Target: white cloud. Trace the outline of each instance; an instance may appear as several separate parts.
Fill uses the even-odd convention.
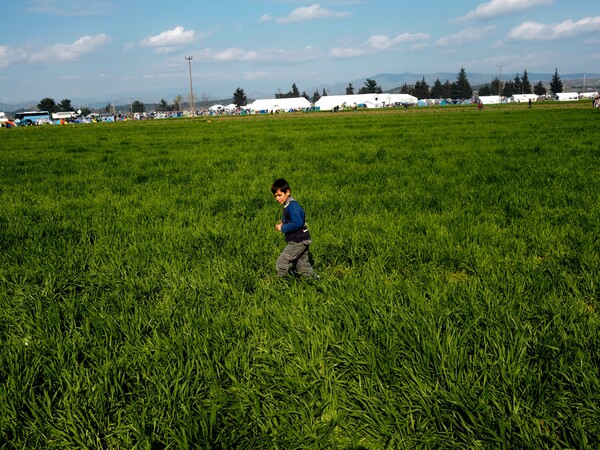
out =
[[[71,44],[57,44],[40,50],[29,55],[28,60],[33,63],[60,62],[67,62],[74,61],[82,57],[94,53],[110,41],[109,37],[105,34],[99,34],[94,36],[85,36],[77,40]]]
[[[336,58],[347,58],[360,56],[387,51],[393,51],[400,50],[406,44],[412,44],[411,48],[422,48],[431,36],[423,33],[404,33],[395,37],[391,37],[384,35],[374,35],[368,38],[366,42],[358,47],[332,48],[330,52],[330,56]]]
[[[397,48],[403,44],[412,43],[429,39],[429,35],[421,33],[414,34],[408,33],[404,33],[392,38],[385,35],[374,35],[367,39],[367,46],[372,49],[377,50],[388,50]]]
[[[4,68],[9,66],[11,62],[11,55],[10,48],[7,46],[0,46],[0,68]]]
[[[210,48],[206,48],[201,52],[200,57],[203,59],[218,62],[235,62],[240,61],[247,62],[256,60],[258,55],[256,51],[248,51],[241,48],[230,48],[222,50],[214,50]]]
[[[336,58],[349,58],[363,56],[368,52],[363,48],[332,48],[330,52],[331,57]]]
[[[511,30],[507,37],[508,40],[517,41],[550,41],[574,38],[583,35],[600,31],[600,16],[594,17],[587,17],[577,21],[568,20],[557,24],[545,24],[529,21],[525,22]]]
[[[260,22],[269,22],[273,20],[273,18],[271,14],[268,13],[263,15],[259,18]]]
[[[246,50],[242,48],[233,47],[227,49],[217,50],[209,48],[204,49],[199,55],[202,60],[222,63],[247,62],[274,63],[281,64],[298,63],[316,60],[319,56],[320,52],[312,47],[307,47],[296,50],[268,49],[250,50]]]
[[[171,30],[165,31],[157,35],[148,37],[140,42],[141,47],[142,46],[155,48],[157,53],[164,53],[172,51],[184,45],[193,43],[195,39],[195,34],[194,30],[185,30],[183,26],[178,26]]]
[[[317,3],[306,7],[300,7],[293,10],[284,18],[277,19],[277,23],[287,24],[327,18],[334,18],[338,19],[347,17],[351,14],[347,12],[338,12],[323,7]]]
[[[495,25],[482,28],[468,28],[454,34],[446,36],[441,38],[436,41],[436,45],[440,46],[457,45],[462,45],[477,42],[487,35],[489,35],[492,31],[496,29]]]
[[[464,16],[457,19],[459,21],[481,20],[494,18],[513,14],[531,9],[538,6],[547,5],[552,4],[554,0],[492,0],[488,2],[481,4],[475,9],[469,12]]]

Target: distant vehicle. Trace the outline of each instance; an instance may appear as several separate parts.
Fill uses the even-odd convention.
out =
[[[51,123],[51,118],[49,112],[45,111],[30,111],[28,112],[20,112],[14,114],[14,118],[15,122],[22,126],[26,126],[35,125],[46,123]]]
[[[73,111],[66,111],[62,112],[53,112],[52,115],[52,119],[54,120],[69,119],[73,119],[77,116],[75,112]]]

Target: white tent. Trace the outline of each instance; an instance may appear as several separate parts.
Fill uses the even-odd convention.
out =
[[[209,107],[210,112],[211,111],[217,111],[221,110],[225,108],[223,105],[220,104],[216,104]]]
[[[225,111],[229,112],[233,112],[237,110],[237,105],[236,105],[232,103],[224,107]]]
[[[598,92],[587,92],[585,93],[581,93],[579,97],[581,99],[590,99],[590,100],[595,98],[598,96]]]
[[[397,106],[404,104],[416,105],[418,101],[416,97],[406,94],[391,94],[383,93],[381,94],[368,94],[346,95],[323,96],[315,103],[315,107],[317,107],[322,111],[332,110],[336,108],[342,109],[358,107],[377,108],[388,106]]]
[[[528,102],[529,100],[533,101],[537,101],[538,97],[538,95],[534,94],[516,94],[511,97],[511,101],[518,102]]]
[[[490,96],[480,96],[478,97],[482,104],[487,105],[493,104],[497,104],[501,103],[502,99],[500,96],[496,95],[492,95]]]
[[[251,104],[246,106],[244,109],[256,113],[265,112],[269,113],[276,112],[284,112],[305,110],[311,107],[310,101],[303,97],[296,98],[288,98],[266,99],[257,99]]]
[[[572,93],[559,93],[555,94],[555,99],[561,101],[572,101],[579,100],[579,94],[575,92],[570,92]]]

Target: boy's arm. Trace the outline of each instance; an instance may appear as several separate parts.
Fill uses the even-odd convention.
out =
[[[291,221],[281,226],[281,231],[284,233],[289,233],[297,230],[302,228],[304,224],[305,220],[304,212],[298,203],[294,201],[295,202],[290,202],[287,208]]]

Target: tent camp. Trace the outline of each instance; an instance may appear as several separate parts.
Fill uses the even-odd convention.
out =
[[[490,96],[480,96],[478,97],[482,104],[487,105],[494,104],[498,104],[502,102],[502,97],[501,97],[497,95],[492,95]]]
[[[523,102],[529,102],[529,100],[533,101],[537,101],[538,99],[538,95],[534,94],[516,94],[511,97],[511,101],[520,103]]]
[[[562,101],[574,101],[579,100],[579,94],[575,92],[570,92],[572,93],[559,93],[555,94],[555,100]]]
[[[342,109],[358,107],[365,108],[378,108],[390,106],[398,106],[403,104],[416,105],[418,101],[416,97],[406,94],[391,94],[384,93],[380,94],[368,94],[346,95],[322,96],[314,105],[322,111],[327,111],[337,109]]]
[[[245,106],[244,109],[249,112],[256,113],[264,113],[291,112],[309,109],[311,106],[310,102],[304,97],[300,97],[296,98],[288,98],[266,99],[258,99],[249,105]]]

